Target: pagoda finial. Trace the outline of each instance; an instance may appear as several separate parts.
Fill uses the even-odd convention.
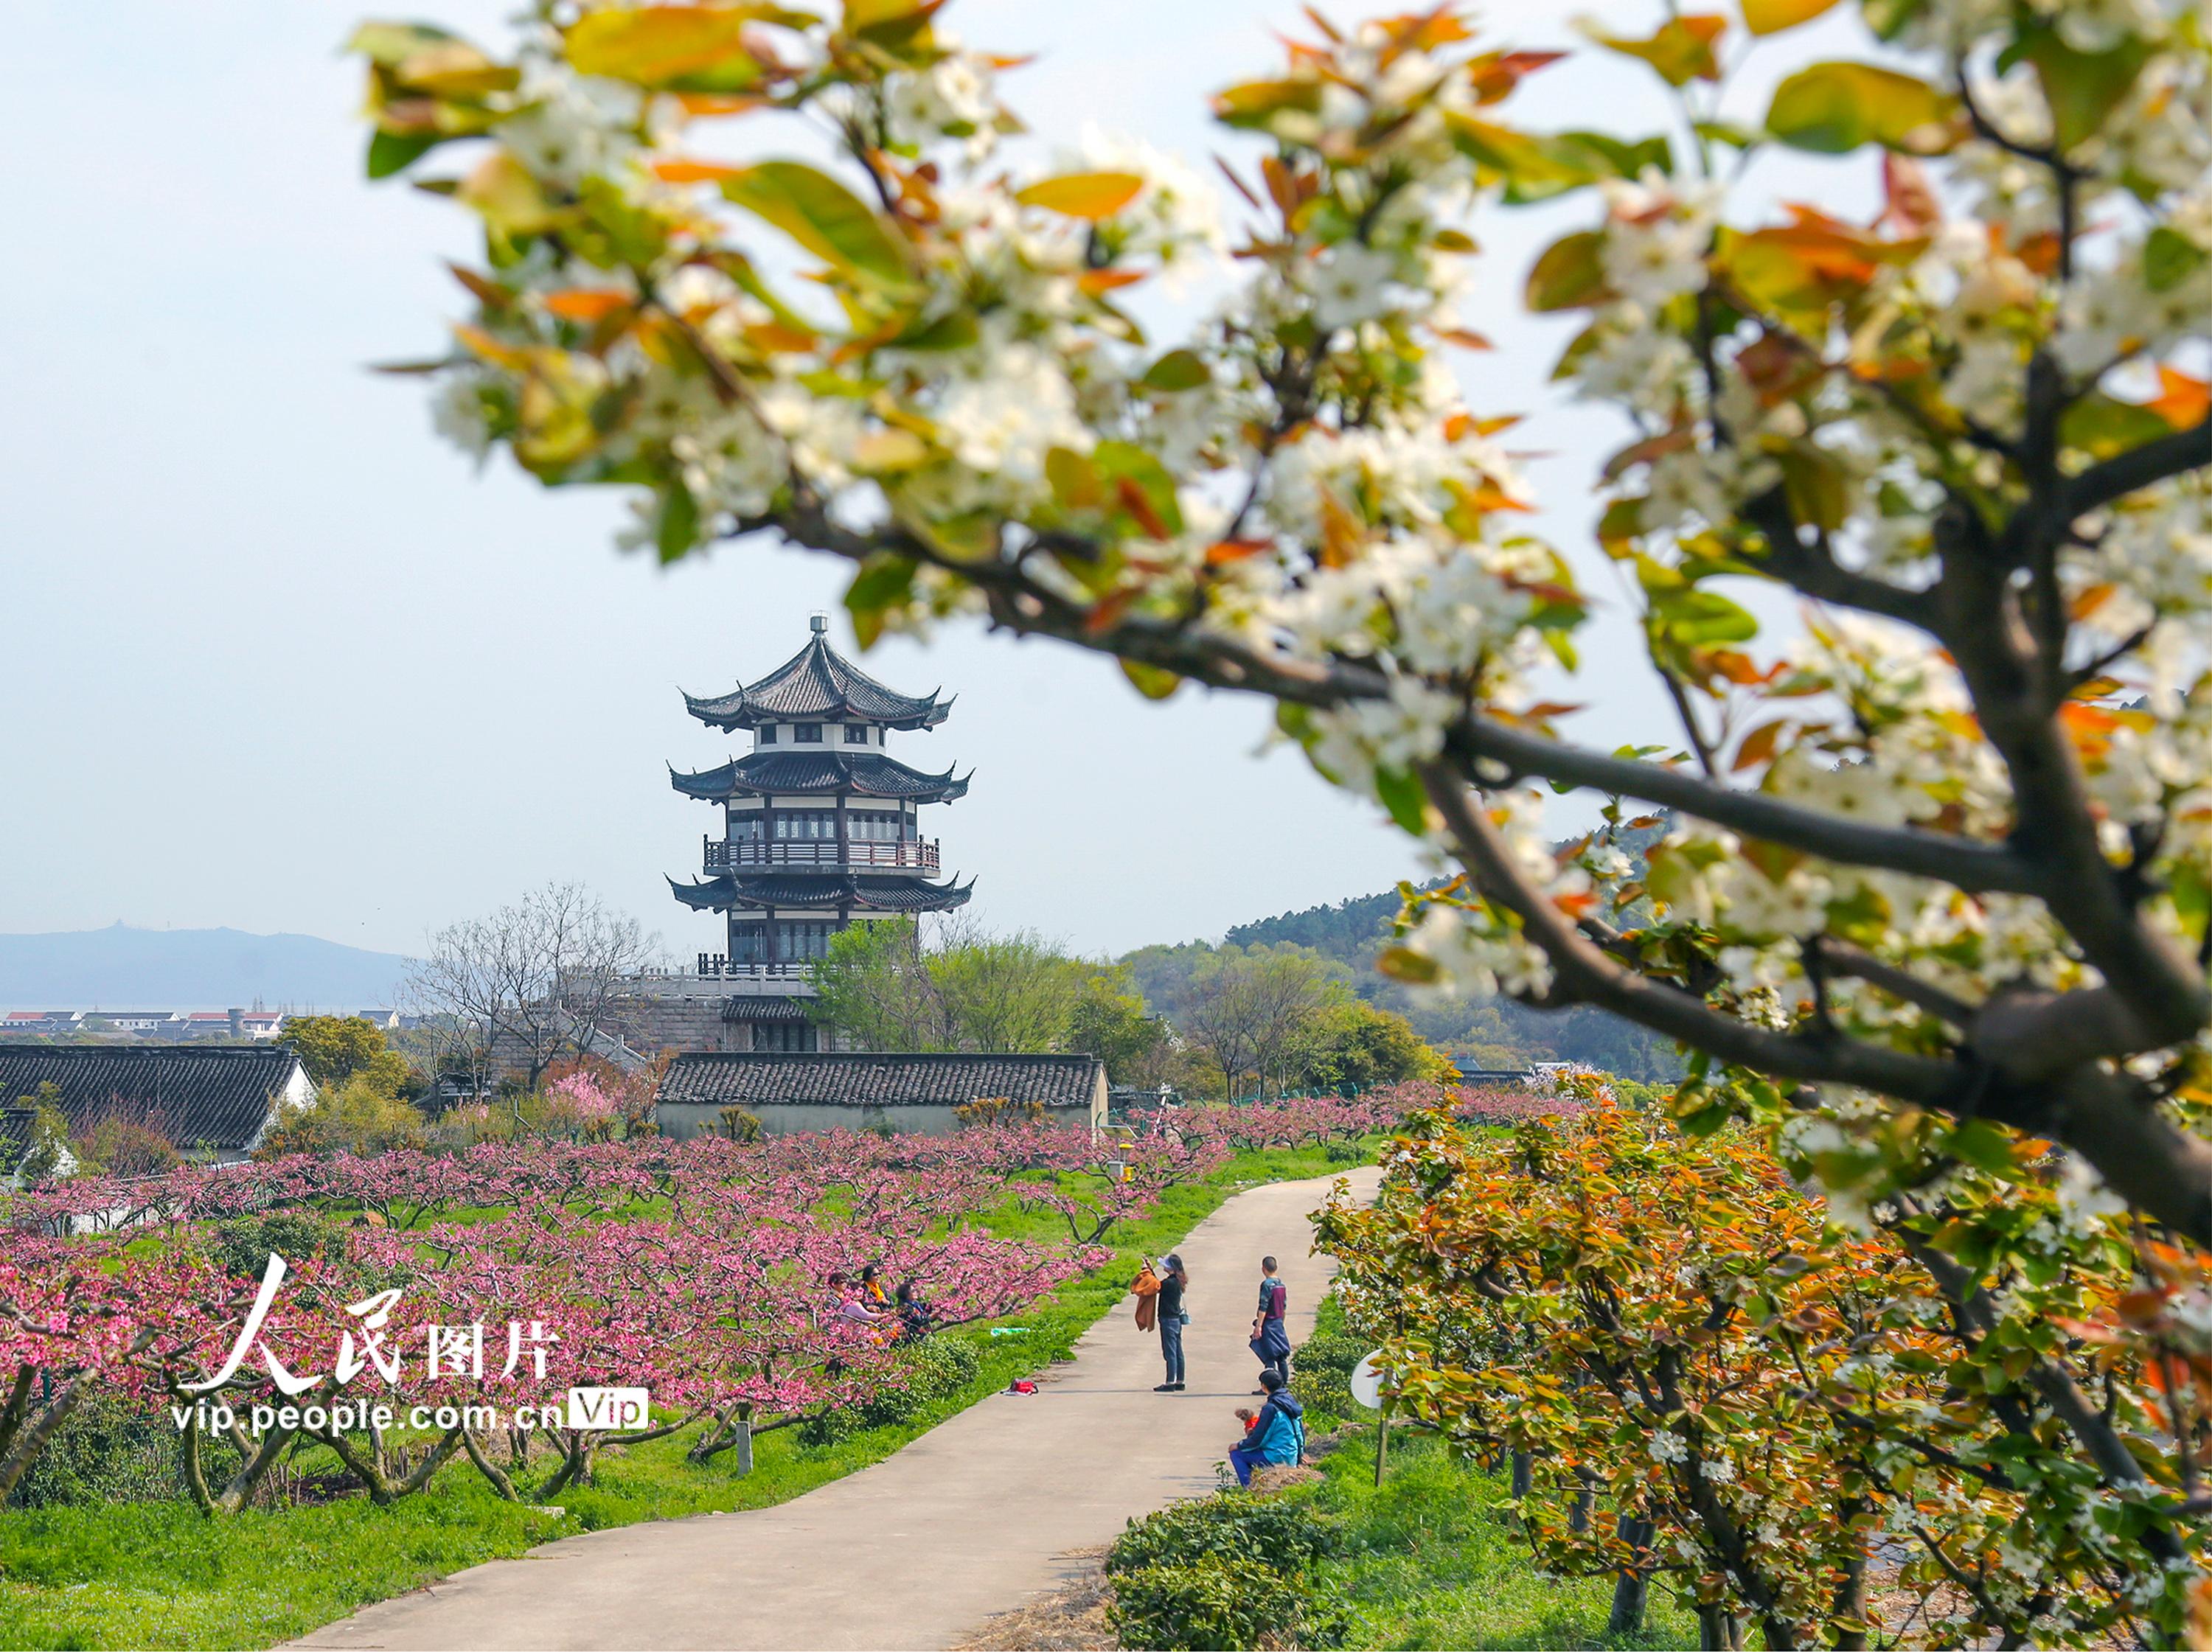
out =
[[[816,610],[810,615],[810,626],[813,634],[818,636],[826,635],[829,624],[829,614],[824,610]]]

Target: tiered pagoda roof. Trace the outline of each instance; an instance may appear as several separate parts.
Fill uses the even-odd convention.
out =
[[[672,787],[688,796],[716,802],[738,795],[839,795],[926,803],[953,801],[965,794],[971,775],[956,778],[950,768],[941,774],[929,775],[881,754],[832,750],[757,751],[706,771],[686,774],[671,769]]]
[[[703,882],[685,884],[669,879],[672,895],[694,909],[726,911],[738,908],[908,914],[948,910],[968,903],[974,882],[937,884],[920,877],[872,877],[848,872],[829,876],[769,872],[726,875]]]
[[[878,917],[947,910],[968,903],[973,883],[932,881],[939,865],[937,845],[918,837],[917,808],[963,797],[970,777],[924,772],[893,760],[881,750],[886,732],[929,730],[948,716],[950,700],[902,695],[867,676],[829,647],[826,616],[817,615],[807,647],[773,672],[724,696],[684,698],[693,716],[725,730],[756,730],[756,749],[714,768],[689,774],[670,769],[671,787],[684,795],[725,805],[732,833],[744,822],[748,835],[702,843],[702,882],[669,881],[672,895],[688,907],[731,914],[731,957],[739,956],[739,928],[772,919],[833,919],[835,926]],[[885,813],[896,817],[899,830],[890,839],[877,835]],[[777,948],[815,944],[819,935],[775,939]],[[867,835],[855,835],[852,804],[867,818]],[[804,817],[790,835],[781,829],[793,812]],[[777,951],[762,961],[780,965],[792,959]],[[878,730],[859,741],[854,724]],[[767,731],[769,725],[787,725],[786,738]],[[810,737],[802,742],[787,732],[793,724]],[[849,738],[823,726],[845,724]],[[749,932],[744,944],[757,949],[759,934]]]
[[[939,699],[937,691],[925,697],[902,695],[876,681],[829,647],[825,631],[817,629],[806,648],[763,678],[720,696],[684,696],[690,714],[709,725],[730,731],[771,723],[817,720],[869,723],[908,731],[932,728],[947,717],[952,701]]]

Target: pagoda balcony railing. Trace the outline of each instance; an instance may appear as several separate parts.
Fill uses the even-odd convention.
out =
[[[698,953],[696,975],[709,979],[736,979],[783,980],[805,977],[811,966],[806,961],[762,962],[732,960],[721,954]]]
[[[890,841],[857,840],[753,840],[720,841],[702,838],[703,868],[711,874],[744,868],[771,867],[877,868],[938,872],[940,865],[939,843],[933,840]]]

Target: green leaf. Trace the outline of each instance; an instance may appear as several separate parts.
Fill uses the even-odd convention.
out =
[[[1811,442],[1793,443],[1778,459],[1789,504],[1797,521],[1833,532],[1843,527],[1849,511],[1849,478],[1834,458]]]
[[[744,29],[761,18],[763,9],[753,6],[666,5],[588,11],[568,29],[565,48],[569,63],[579,73],[611,77],[655,89],[701,93],[732,93],[750,89],[762,80],[762,66],[743,43]]]
[[[431,25],[369,20],[358,27],[343,48],[347,52],[359,54],[380,65],[392,67],[420,52],[455,41],[459,37]]]
[[[1090,458],[1098,474],[1109,485],[1125,481],[1133,484],[1170,536],[1182,533],[1184,525],[1174,480],[1158,459],[1143,448],[1119,440],[1097,443]]]
[[[561,212],[548,197],[534,175],[510,152],[503,149],[494,151],[461,181],[455,193],[458,199],[478,211],[490,229],[504,236],[534,234],[550,228],[560,221]]]
[[[672,563],[689,554],[697,544],[701,519],[697,504],[688,488],[679,480],[665,484],[659,495],[659,506],[655,522],[655,544],[660,562]]]
[[[1182,685],[1184,679],[1174,671],[1122,658],[1119,662],[1121,671],[1129,682],[1148,700],[1160,701],[1171,697]]]
[[[1163,356],[1149,367],[1139,381],[1149,389],[1176,393],[1211,384],[1212,376],[1202,360],[1192,349],[1179,349]]]
[[[1731,1110],[1724,1102],[1711,1103],[1676,1116],[1676,1124],[1688,1135],[1694,1139],[1708,1138],[1717,1133],[1730,1121],[1733,1115]]]
[[[894,338],[890,347],[904,350],[926,352],[966,349],[979,342],[980,331],[975,315],[968,310],[957,310]]]
[[[1394,822],[1410,833],[1420,835],[1427,830],[1427,797],[1419,780],[1409,771],[1378,766],[1375,776],[1377,794]]]
[[[1865,64],[1835,62],[1816,64],[1787,78],[1777,90],[1765,125],[1771,136],[1794,147],[1820,153],[1844,154],[1871,143],[1899,152],[1923,155],[1944,153],[1956,143],[1959,106],[1954,97],[1912,76]]]
[[[2063,446],[2087,452],[2094,460],[2103,461],[2142,445],[2172,434],[2169,423],[2149,407],[2118,400],[2102,392],[2092,392],[2072,404],[2060,421],[2060,438]]]
[[[1693,131],[1708,141],[1723,143],[1740,150],[1749,150],[1760,140],[1759,134],[1735,123],[1723,120],[1705,120],[1693,123]]]
[[[884,613],[908,601],[918,564],[907,558],[880,552],[866,558],[844,595],[844,604],[854,620],[856,635],[864,649],[872,646],[883,632]]]
[[[852,38],[899,56],[927,52],[933,43],[931,21],[945,0],[847,0],[843,9],[842,33]]]
[[[1549,199],[1590,184],[1603,173],[1557,140],[1524,132],[1449,110],[1445,114],[1458,148],[1478,163],[1506,180],[1506,199],[1515,205]]]
[[[372,180],[395,175],[444,140],[436,133],[400,135],[377,131],[371,135],[366,158],[366,176]]]
[[[1094,509],[1104,502],[1104,487],[1098,469],[1088,456],[1063,446],[1055,446],[1048,449],[1045,459],[1045,472],[1059,504],[1071,509]]]
[[[2176,860],[2164,874],[2168,884],[2169,897],[2184,933],[2194,940],[2201,940],[2212,920],[2212,884],[2186,860]]]
[[[1383,951],[1376,960],[1377,971],[1389,978],[1411,984],[1429,984],[1440,980],[1441,969],[1433,959],[1404,946],[1394,946]]]
[[[1686,649],[1751,641],[1759,634],[1758,622],[1750,611],[1717,592],[1691,587],[1654,594],[1650,612],[1654,627],[1669,641]]]
[[[2210,255],[2193,240],[2166,225],[2159,225],[2149,233],[2144,249],[2144,275],[2150,290],[2161,294],[2170,290],[2205,265]]]
[[[1607,292],[1602,258],[1604,239],[1601,231],[1581,231],[1558,240],[1540,257],[1528,278],[1526,301],[1533,310],[1547,313],[1585,307],[1601,301]]]
[[[2096,135],[2116,107],[2128,96],[2153,52],[2147,43],[2132,38],[2113,50],[2100,53],[2080,52],[2067,46],[2054,28],[2039,27],[2021,37],[2017,53],[2034,67],[2052,117],[2055,142],[2064,151]]]
[[[844,271],[889,286],[908,286],[912,278],[905,242],[884,220],[837,180],[804,162],[774,161],[757,164],[721,183],[724,196],[784,231],[805,247]]]
[[[1592,31],[1589,37],[1607,48],[1645,61],[1671,86],[1679,88],[1695,79],[1718,81],[1721,71],[1714,46],[1726,28],[1727,20],[1719,15],[1705,14],[1672,18],[1648,39],[1630,39]]]
[[[1672,176],[1674,169],[1671,145],[1664,136],[1655,136],[1632,143],[1602,132],[1577,130],[1558,133],[1551,141],[1558,153],[1574,159],[1592,171],[1631,179],[1638,179],[1648,167]]]
[[[1753,34],[1764,36],[1796,27],[1818,16],[1832,8],[1838,0],[1743,0],[1741,8],[1746,25]]]
[[[1319,79],[1309,76],[1293,79],[1252,82],[1234,85],[1216,94],[1212,103],[1214,117],[1226,125],[1237,128],[1265,128],[1277,115],[1287,112],[1316,114],[1322,106],[1322,86]]]
[[[1973,1120],[1958,1127],[1943,1143],[1943,1151],[1964,1162],[1999,1176],[2016,1179],[2021,1171],[2013,1152],[2013,1138],[2004,1128],[1984,1120]]]

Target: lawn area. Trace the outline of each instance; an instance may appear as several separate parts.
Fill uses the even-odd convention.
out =
[[[702,1467],[683,1461],[690,1435],[602,1455],[597,1485],[561,1492],[558,1513],[500,1502],[465,1463],[447,1466],[427,1493],[381,1509],[361,1497],[210,1521],[183,1500],[0,1510],[0,1648],[265,1647],[446,1574],[556,1538],[641,1521],[777,1504],[881,1459],[957,1410],[1069,1352],[1085,1328],[1121,1300],[1139,1257],[1169,1249],[1227,1198],[1249,1185],[1333,1174],[1348,1167],[1319,1149],[1238,1154],[1202,1181],[1170,1189],[1150,1217],[1109,1234],[1115,1259],[1098,1272],[1070,1283],[1016,1321],[1027,1333],[994,1338],[981,1326],[942,1333],[972,1341],[981,1359],[975,1381],[905,1424],[871,1429],[830,1445],[807,1447],[791,1429],[760,1437],[753,1473],[737,1479],[726,1455]],[[1053,1212],[1021,1212],[1010,1207],[990,1224],[1005,1236],[1047,1235]]]
[[[1320,1508],[1344,1521],[1348,1552],[1318,1563],[1311,1575],[1315,1593],[1350,1619],[1349,1647],[1365,1649],[1566,1649],[1614,1645],[1691,1649],[1698,1645],[1696,1619],[1653,1591],[1643,1636],[1610,1642],[1603,1637],[1613,1589],[1609,1579],[1544,1579],[1532,1568],[1527,1546],[1501,1507],[1510,1493],[1502,1479],[1454,1461],[1434,1437],[1394,1432],[1382,1488],[1373,1485],[1374,1429],[1358,1426],[1322,1465],[1327,1479],[1309,1494]]]
[[[1312,1597],[1346,1619],[1347,1647],[1361,1649],[1479,1648],[1487,1649],[1692,1648],[1698,1644],[1695,1617],[1652,1591],[1643,1632],[1631,1638],[1605,1636],[1613,1585],[1609,1578],[1546,1578],[1537,1573],[1509,1509],[1510,1488],[1504,1476],[1455,1457],[1436,1435],[1398,1425],[1389,1434],[1382,1485],[1376,1487],[1375,1415],[1352,1404],[1342,1380],[1321,1375],[1334,1359],[1348,1364],[1362,1345],[1349,1335],[1341,1303],[1332,1295],[1318,1309],[1310,1370],[1299,1382],[1309,1400],[1308,1422],[1316,1436],[1329,1436],[1332,1448],[1318,1461],[1323,1480],[1285,1494],[1310,1502],[1342,1534],[1342,1552],[1316,1562],[1304,1576]]]

